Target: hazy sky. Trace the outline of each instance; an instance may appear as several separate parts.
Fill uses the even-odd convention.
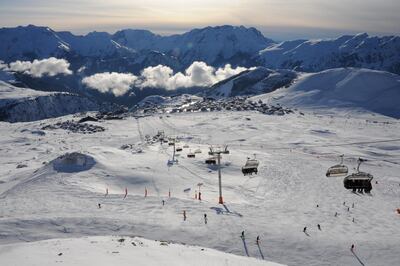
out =
[[[179,33],[195,27],[226,24],[254,26],[263,32],[266,36],[278,39],[290,39],[304,37],[333,37],[344,33],[367,32],[371,34],[400,34],[400,0],[143,0],[52,0],[0,0],[0,26],[10,27],[31,24],[48,26],[56,30],[69,30],[75,33],[86,33],[93,30],[113,32],[118,29],[125,28],[140,28],[149,29],[161,34]]]

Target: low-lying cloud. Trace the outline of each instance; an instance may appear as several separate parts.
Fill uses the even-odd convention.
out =
[[[136,76],[128,73],[104,72],[106,73],[98,73],[91,76],[85,77],[82,81],[82,83],[89,87],[97,90],[103,93],[111,93],[115,95],[115,96],[119,96],[123,95],[128,92],[131,86],[134,85],[137,78]]]
[[[232,68],[230,64],[225,65],[225,67],[216,69],[214,67],[210,66],[203,62],[195,61],[186,69],[184,73],[180,72],[174,74],[172,69],[166,66],[159,65],[154,67],[146,67],[141,73],[140,79],[142,82],[137,86],[141,88],[150,87],[164,88],[168,90],[174,90],[178,88],[196,87],[194,86],[203,87],[209,86],[239,73],[248,69],[243,67]]]
[[[100,73],[84,78],[83,83],[89,87],[98,90],[103,93],[110,92],[117,96],[120,96],[124,94],[133,86],[140,88],[160,88],[168,90],[175,90],[179,88],[198,87],[207,87],[241,72],[247,70],[247,68],[241,67],[231,68],[233,67],[229,64],[217,69],[202,62],[195,61],[183,73],[181,72],[174,73],[173,69],[167,66],[160,65],[143,69],[139,77],[131,74],[117,73]]]
[[[40,60],[35,59],[33,62],[27,61],[16,61],[9,64],[8,70],[15,72],[19,72],[35,77],[39,78],[45,76],[53,76],[61,74],[65,75],[69,75],[73,73],[69,68],[70,65],[68,61],[64,59],[59,59],[52,57]]]

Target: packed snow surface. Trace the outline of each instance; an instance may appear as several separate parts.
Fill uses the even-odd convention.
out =
[[[39,265],[41,266],[62,264],[74,266],[79,265],[90,265],[103,266],[116,265],[123,266],[130,265],[153,266],[161,266],[166,265],[183,266],[192,265],[199,266],[203,265],[212,266],[226,265],[235,266],[262,266],[278,266],[283,264],[267,262],[251,258],[224,253],[216,250],[198,247],[169,243],[165,241],[154,241],[141,238],[103,237],[89,237],[74,239],[62,239],[48,240],[23,244],[13,244],[0,246],[1,261],[3,265],[12,266],[24,266]]]
[[[338,109],[327,115],[316,108],[311,111],[302,109],[304,116],[298,113],[281,116],[269,116],[255,112],[209,112],[169,114],[86,123],[101,125],[106,130],[93,134],[79,134],[61,129],[43,130],[44,134],[35,134],[45,125],[78,118],[70,116],[27,123],[0,123],[0,262],[14,258],[23,265],[25,258],[40,265],[61,260],[72,265],[79,258],[84,266],[93,261],[130,263],[132,256],[154,263],[172,258],[170,265],[186,262],[189,266],[203,261],[208,264],[216,251],[206,251],[203,259],[199,246],[258,259],[290,265],[361,265],[400,265],[399,245],[400,216],[395,210],[400,207],[400,125],[398,120],[372,113],[361,113]],[[353,193],[343,188],[343,177],[327,178],[325,174],[328,167],[337,164],[340,154],[345,154],[344,162],[352,173],[359,157],[367,159],[360,169],[374,176],[372,194]],[[218,180],[217,167],[205,165],[209,145],[225,145],[231,153],[222,155],[222,191],[225,204],[218,204]],[[176,152],[178,163],[171,166],[166,163],[172,158],[172,147],[165,143],[147,141],[161,130],[168,136],[180,137],[176,147],[182,148],[182,152]],[[149,240],[140,240],[148,246],[148,251],[139,251],[139,247],[133,247],[129,238],[137,236],[155,240],[163,240],[197,247],[160,246]],[[241,168],[254,153],[259,161],[258,175],[243,176]],[[221,254],[214,261],[227,260],[234,265],[258,265],[254,262]],[[122,247],[111,235],[118,235],[128,239]],[[187,153],[198,151],[195,158],[187,158]],[[200,185],[202,201],[195,199]],[[258,235],[261,239],[258,246],[255,239]],[[350,250],[351,244],[355,245],[354,254]],[[182,219],[184,210],[188,219]],[[240,237],[244,229],[245,239]],[[204,213],[208,219],[205,225]]]

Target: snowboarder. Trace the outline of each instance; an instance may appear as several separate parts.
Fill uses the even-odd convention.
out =
[[[320,231],[321,229],[321,227],[319,223],[317,226]]]
[[[204,214],[204,221],[206,225],[208,220],[207,218],[207,214]]]
[[[318,209],[319,205],[318,203],[316,207],[317,207]]]
[[[99,202],[98,204],[98,208],[100,209],[101,208],[101,204]]]
[[[241,236],[242,240],[243,239],[245,238],[244,231],[242,231]]]
[[[344,207],[345,206],[345,202],[343,202]]]
[[[354,252],[354,247],[355,247],[353,243],[351,246],[351,252]]]
[[[260,240],[260,236],[257,236],[256,240],[256,244],[259,245]]]
[[[162,200],[162,204],[164,207],[165,203],[165,200]]]
[[[199,190],[198,196],[198,200],[201,201],[201,192]]]
[[[350,211],[350,207],[349,206],[347,210]]]
[[[338,215],[338,213],[336,211],[334,216],[337,217]]]
[[[183,218],[185,222],[187,217],[186,216],[186,211],[184,209],[183,214]]]
[[[304,227],[303,230],[304,233],[306,233],[307,227]]]

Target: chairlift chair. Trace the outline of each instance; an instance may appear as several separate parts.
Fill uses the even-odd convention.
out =
[[[221,153],[226,154],[230,154],[230,151],[228,150],[228,146],[225,146],[223,152]]]
[[[175,140],[171,138],[169,138],[168,143],[169,146],[173,146],[175,144]]]
[[[187,155],[188,158],[195,158],[195,153],[189,152]]]
[[[371,180],[372,182],[373,177],[370,173],[362,172],[359,170],[361,163],[366,161],[366,160],[359,158],[358,162],[357,171],[357,172],[352,174],[345,177],[343,181],[344,183],[344,187],[347,189],[352,189],[354,193],[357,190],[361,192],[364,191],[369,194],[372,189],[372,185]]]
[[[258,172],[259,161],[254,157],[253,159],[247,158],[246,164],[242,167],[242,172],[245,176],[248,175],[252,175],[253,173],[257,174]]]
[[[206,165],[207,164],[212,165],[216,165],[217,161],[216,163],[216,158],[213,156],[208,158],[205,160]]]
[[[326,177],[333,177],[344,176],[348,174],[348,168],[347,166],[343,164],[343,161],[344,155],[342,155],[340,156],[341,160],[340,164],[335,165],[329,168],[326,173]]]
[[[202,153],[201,149],[197,149],[193,152],[196,154]]]

